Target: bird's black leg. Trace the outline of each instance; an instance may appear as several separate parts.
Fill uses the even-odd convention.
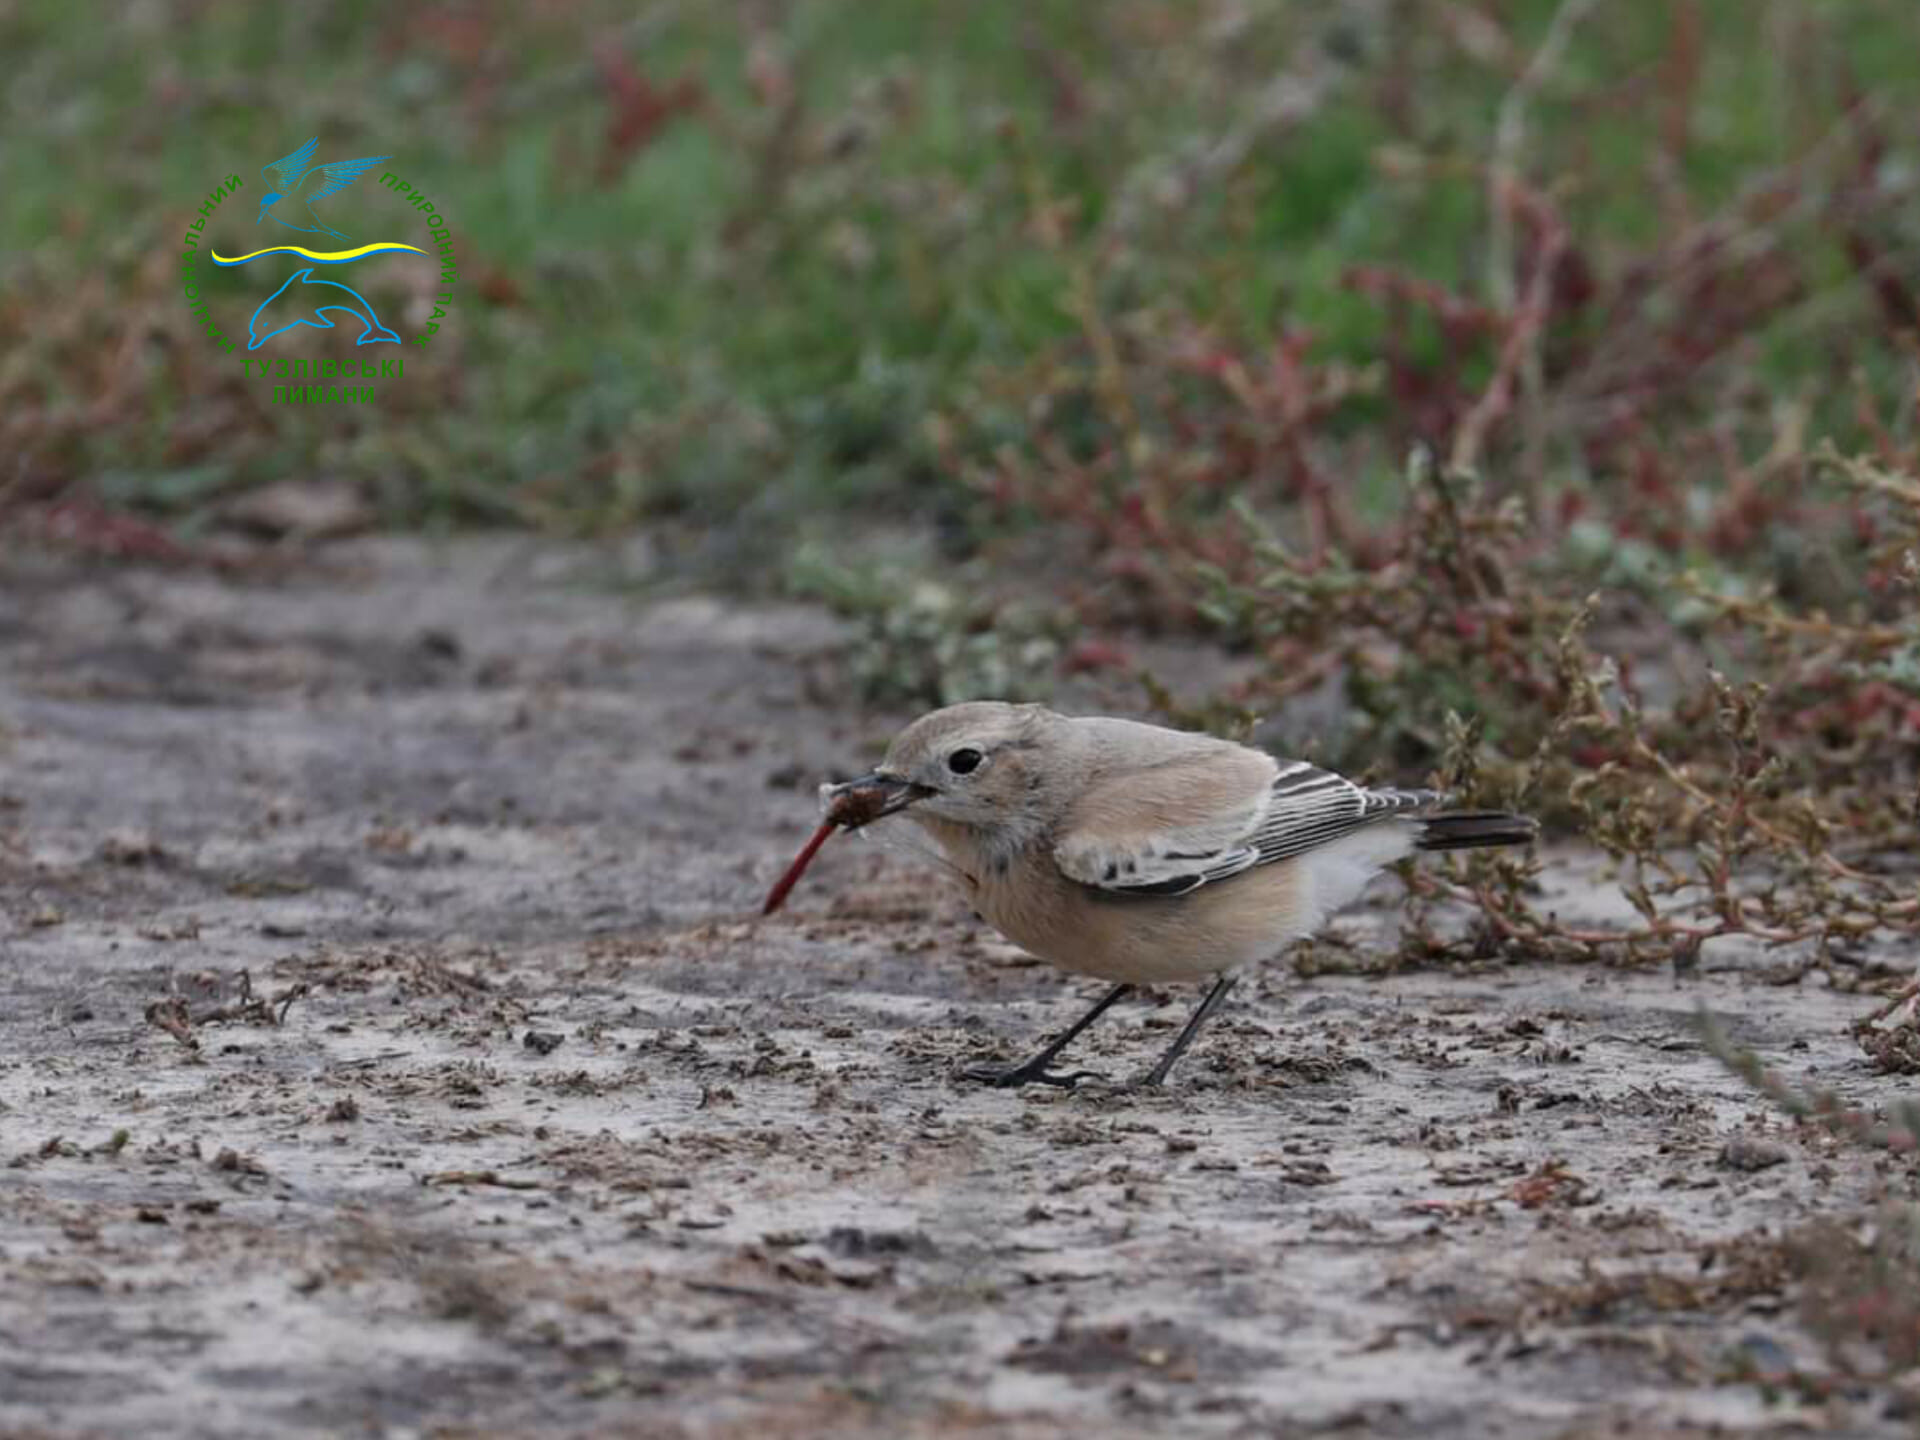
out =
[[[1157,1087],[1162,1083],[1172,1067],[1189,1046],[1210,1015],[1225,997],[1235,982],[1236,976],[1223,975],[1206,997],[1166,1053],[1151,1071],[1136,1083],[1142,1087]]]
[[[1116,986],[1097,1002],[1092,1009],[1029,1061],[1011,1068],[982,1065],[972,1066],[962,1073],[965,1078],[1001,1087],[1016,1087],[1031,1083],[1041,1083],[1070,1088],[1083,1078],[1096,1078],[1092,1072],[1082,1071],[1055,1075],[1046,1068],[1063,1049],[1133,987],[1124,983]]]

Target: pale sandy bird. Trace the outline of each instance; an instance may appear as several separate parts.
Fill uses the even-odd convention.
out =
[[[901,813],[931,836],[980,915],[1023,950],[1066,969],[1117,983],[1090,1011],[1028,1062],[1008,1069],[976,1066],[967,1076],[999,1085],[1072,1084],[1088,1073],[1057,1074],[1048,1069],[1061,1050],[1135,985],[1219,977],[1184,1029],[1141,1084],[1158,1085],[1232,987],[1239,967],[1270,957],[1353,899],[1380,868],[1413,852],[1526,843],[1537,830],[1524,816],[1492,811],[1445,811],[1439,791],[1366,788],[1303,761],[1283,761],[1238,743],[1122,719],[1063,716],[1039,706],[976,701],[931,712],[901,731],[874,773],[825,791],[829,798],[856,797],[865,816]]]

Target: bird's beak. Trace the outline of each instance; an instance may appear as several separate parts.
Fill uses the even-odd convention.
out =
[[[901,810],[935,792],[929,788],[904,779],[875,772],[838,785],[821,786],[821,793],[828,819],[847,829],[855,829]]]

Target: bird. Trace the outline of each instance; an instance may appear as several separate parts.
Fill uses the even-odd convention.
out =
[[[347,242],[351,238],[323,223],[312,208],[313,204],[348,187],[365,171],[392,158],[383,156],[313,165],[311,161],[318,139],[317,135],[287,156],[261,168],[270,190],[261,200],[256,225],[271,215],[280,224],[296,230],[330,235]],[[315,223],[305,225],[287,217],[303,215]],[[275,205],[283,206],[279,212],[272,212]]]
[[[1534,820],[1499,810],[1447,809],[1443,791],[1367,787],[1303,760],[1285,760],[1233,741],[1122,718],[1063,715],[1038,705],[975,700],[934,710],[901,730],[871,774],[821,789],[824,801],[858,809],[864,821],[898,815],[927,834],[979,915],[1019,947],[1061,968],[1113,982],[1093,1008],[1026,1062],[1008,1067],[976,1065],[963,1077],[1005,1088],[1038,1083],[1070,1088],[1093,1072],[1052,1069],[1064,1048],[1137,985],[1212,980],[1212,986],[1170,1048],[1135,1085],[1158,1087],[1232,988],[1240,971],[1316,930],[1382,867],[1415,852],[1526,844],[1538,835]]]

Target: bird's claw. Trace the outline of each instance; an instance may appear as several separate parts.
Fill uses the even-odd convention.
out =
[[[1009,1067],[1003,1067],[983,1063],[970,1066],[960,1072],[961,1078],[999,1088],[1012,1088],[1038,1083],[1071,1090],[1083,1079],[1101,1079],[1098,1073],[1084,1070],[1064,1073],[1052,1072],[1030,1063]]]

